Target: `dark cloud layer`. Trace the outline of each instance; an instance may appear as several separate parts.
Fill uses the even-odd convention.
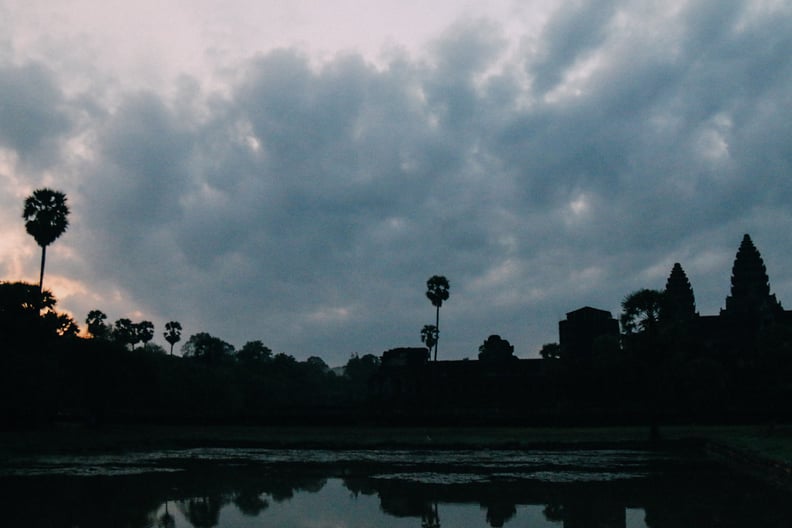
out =
[[[441,357],[473,357],[486,336],[496,332],[513,342],[519,356],[534,356],[543,342],[557,340],[557,322],[566,312],[587,304],[618,312],[620,298],[639,287],[662,287],[674,261],[681,261],[693,283],[702,313],[715,313],[727,295],[731,261],[744,231],[750,232],[766,260],[775,292],[792,304],[792,276],[784,266],[792,252],[789,227],[792,192],[792,58],[792,16],[788,9],[767,13],[747,2],[692,2],[676,13],[644,13],[618,2],[578,2],[556,11],[535,45],[510,49],[500,26],[490,21],[469,21],[452,26],[431,46],[425,59],[397,55],[384,65],[373,65],[351,52],[317,66],[297,50],[273,50],[241,64],[238,79],[223,96],[201,92],[199,79],[184,78],[177,98],[154,93],[124,94],[115,106],[90,114],[94,156],[84,162],[74,193],[80,216],[69,240],[83,256],[86,268],[75,278],[100,288],[117,287],[127,301],[160,324],[172,318],[183,321],[187,334],[207,330],[237,345],[254,338],[300,358],[318,354],[336,365],[353,353],[379,353],[390,347],[418,344],[420,327],[433,321],[434,310],[424,297],[425,279],[437,273],[451,280],[451,298],[441,311]],[[24,156],[42,155],[42,145],[62,139],[70,132],[67,104],[50,74],[33,65],[0,67],[0,103],[0,142]],[[94,307],[95,297],[70,300],[78,315]]]
[[[21,66],[0,64],[0,145],[5,145],[14,150],[21,160],[28,162],[36,161],[37,166],[46,165],[53,157],[59,139],[68,132],[71,126],[70,120],[64,108],[65,101],[54,77],[44,66],[37,64],[29,64]]]

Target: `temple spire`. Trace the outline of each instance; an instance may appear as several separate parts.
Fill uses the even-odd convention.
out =
[[[769,279],[762,257],[748,234],[745,234],[737,253],[732,270],[731,285],[731,293],[726,299],[726,306],[722,313],[729,316],[757,318],[763,321],[773,318],[782,308],[774,295],[770,293]]]
[[[679,263],[675,263],[667,280],[665,291],[663,307],[661,314],[661,320],[670,321],[686,321],[692,319],[697,315],[696,311],[695,298],[693,290],[687,276]]]

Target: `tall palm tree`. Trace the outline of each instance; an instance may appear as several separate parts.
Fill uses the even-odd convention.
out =
[[[166,322],[164,336],[166,340],[170,345],[170,355],[173,355],[173,346],[181,339],[181,335],[182,327],[180,323],[176,321],[171,321],[167,323]]]
[[[66,197],[64,193],[47,188],[42,188],[34,191],[24,202],[23,218],[25,222],[26,231],[33,237],[42,249],[39,289],[42,292],[47,247],[65,232],[69,224],[68,219],[69,209],[66,203]]]
[[[434,361],[437,361],[437,353],[439,338],[439,310],[445,300],[449,299],[449,282],[445,276],[433,275],[427,282],[427,287],[426,296],[436,308],[436,325],[435,323],[436,338],[434,344]]]

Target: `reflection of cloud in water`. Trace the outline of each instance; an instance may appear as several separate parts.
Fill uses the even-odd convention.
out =
[[[0,475],[28,476],[53,474],[95,476],[103,475],[112,476],[157,472],[179,471],[199,463],[208,463],[220,465],[272,465],[291,464],[330,465],[345,464],[370,467],[385,466],[401,468],[437,468],[437,474],[460,469],[473,472],[479,471],[488,474],[494,471],[517,473],[597,471],[605,473],[641,471],[649,464],[666,459],[670,455],[636,450],[449,450],[422,451],[410,450],[300,450],[213,448],[167,450],[113,454],[23,456],[4,460]]]
[[[551,471],[549,472],[538,472],[530,474],[512,474],[511,476],[516,479],[531,480],[536,480],[544,482],[559,483],[586,482],[608,482],[622,480],[643,478],[649,475],[644,473],[608,472],[585,472]]]
[[[553,450],[535,451],[507,450],[361,450],[200,448],[108,454],[22,456],[4,460],[0,468],[0,476],[31,476],[54,475],[92,476],[115,476],[171,472],[188,470],[198,464],[218,466],[341,466],[366,468],[368,472],[384,475],[396,473],[411,474],[413,469],[425,479],[457,479],[475,483],[485,475],[499,475],[511,478],[542,480],[552,482],[570,482],[610,480],[644,475],[649,465],[669,459],[670,454],[633,450]]]
[[[637,472],[597,472],[575,471],[540,471],[536,472],[500,472],[489,474],[467,473],[410,472],[386,473],[371,475],[373,480],[395,480],[414,483],[447,485],[498,482],[534,481],[554,483],[595,482],[607,482],[623,480],[645,478],[649,473]]]
[[[378,474],[371,477],[374,480],[394,480],[413,483],[449,485],[456,484],[467,484],[485,482],[490,481],[489,476],[470,473],[445,473],[423,472],[412,472],[408,473],[400,473]]]

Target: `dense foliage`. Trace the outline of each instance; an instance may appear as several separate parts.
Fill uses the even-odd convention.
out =
[[[239,351],[219,338],[202,332],[190,336],[183,345],[183,357],[170,355],[160,347],[147,343],[154,332],[154,324],[120,319],[111,327],[105,324],[106,316],[96,309],[87,317],[91,338],[77,336],[77,325],[68,317],[55,311],[56,300],[47,290],[40,299],[37,286],[21,283],[0,283],[0,330],[5,342],[0,355],[0,419],[7,428],[60,421],[77,421],[91,423],[130,421],[223,423],[228,422],[278,423],[299,421],[319,423],[340,419],[348,420],[358,415],[366,403],[368,379],[379,363],[375,356],[350,357],[347,375],[333,373],[319,357],[313,357],[301,362],[283,353],[275,354],[260,341],[247,342]],[[170,329],[181,328],[177,322],[170,322]]]

